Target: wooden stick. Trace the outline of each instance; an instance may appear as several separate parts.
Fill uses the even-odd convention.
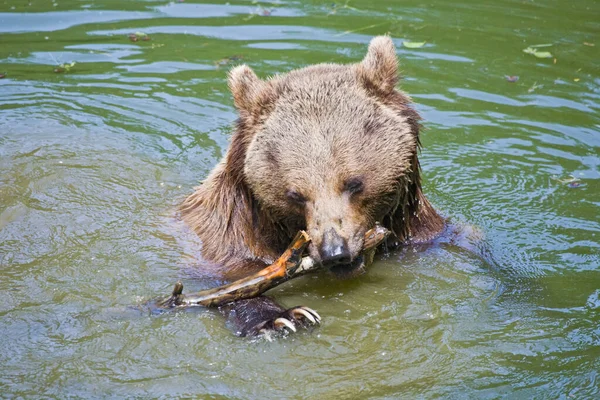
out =
[[[216,288],[202,291],[191,295],[183,295],[183,286],[182,282],[177,282],[170,297],[157,302],[157,306],[161,308],[200,306],[212,307],[219,306],[237,300],[256,297],[270,289],[292,279],[318,269],[317,263],[309,256],[301,256],[311,239],[306,232],[300,230],[286,251],[273,264],[250,276]],[[363,248],[363,254],[366,264],[371,264],[376,247],[391,233],[385,228],[377,225],[366,233]]]

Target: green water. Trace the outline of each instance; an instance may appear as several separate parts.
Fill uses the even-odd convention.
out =
[[[0,8],[0,108],[0,398],[190,397],[203,398],[474,398],[592,399],[600,396],[600,9],[598,1],[365,1],[202,2],[30,0],[1,2]],[[156,314],[129,308],[168,291],[179,278],[189,291],[209,286],[194,270],[200,244],[174,217],[174,208],[218,161],[226,148],[235,114],[225,80],[229,66],[245,61],[262,77],[318,62],[355,62],[361,59],[372,36],[388,32],[394,37],[405,77],[401,87],[412,95],[425,119],[422,158],[425,191],[437,208],[455,221],[477,225],[486,233],[478,255],[450,244],[401,250],[376,263],[365,276],[342,282],[325,275],[304,277],[275,289],[272,294],[286,306],[301,304],[317,309],[323,317],[322,326],[271,343],[234,337],[217,313],[203,309]],[[554,57],[538,58],[521,50],[538,43]],[[402,47],[403,40],[427,43],[417,50]],[[127,35],[139,31],[151,38],[132,42]],[[68,72],[53,72],[60,64],[76,62]],[[563,180],[571,175],[580,180],[570,186]]]

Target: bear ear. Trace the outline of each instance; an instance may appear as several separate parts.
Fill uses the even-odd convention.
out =
[[[398,64],[395,48],[392,39],[388,36],[379,36],[372,39],[369,45],[367,53],[365,57],[358,67],[360,77],[367,86],[374,86],[380,91],[384,93],[389,93],[393,91],[399,79]]]
[[[241,65],[234,68],[229,72],[228,81],[229,87],[233,95],[234,103],[236,107],[239,111],[250,111],[255,103],[256,103],[260,94],[264,87],[265,82],[259,79],[252,69],[246,65]]]

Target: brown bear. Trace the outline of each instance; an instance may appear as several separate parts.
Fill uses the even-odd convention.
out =
[[[315,261],[339,274],[350,274],[363,266],[361,252],[365,232],[379,222],[393,233],[386,244],[387,248],[403,244],[430,241],[442,232],[446,222],[433,208],[422,192],[418,157],[420,118],[407,95],[395,88],[399,79],[398,62],[391,37],[381,36],[371,40],[366,56],[360,63],[348,65],[320,64],[296,70],[263,81],[246,65],[237,66],[229,73],[229,84],[239,116],[227,153],[202,184],[181,205],[181,218],[200,236],[206,271],[229,280],[239,278],[266,267],[283,252],[298,230],[306,230],[312,239],[308,249]],[[298,307],[287,310],[266,297],[235,302],[225,309],[239,334],[246,335],[285,328],[295,330],[295,326],[318,319],[318,315],[308,308]]]

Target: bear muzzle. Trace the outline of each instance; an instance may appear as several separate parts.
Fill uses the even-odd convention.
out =
[[[319,251],[321,262],[325,265],[331,266],[329,265],[349,264],[352,260],[352,256],[347,241],[338,234],[334,228],[331,228],[325,232]]]
[[[362,249],[362,241],[355,243],[355,239],[351,244],[334,229],[336,228],[330,227],[321,238],[321,243],[311,249],[311,252],[318,252],[321,264],[331,272],[338,278],[342,279],[351,278],[364,272],[364,256],[359,252],[353,252],[353,248]],[[361,237],[363,236],[355,235]]]

